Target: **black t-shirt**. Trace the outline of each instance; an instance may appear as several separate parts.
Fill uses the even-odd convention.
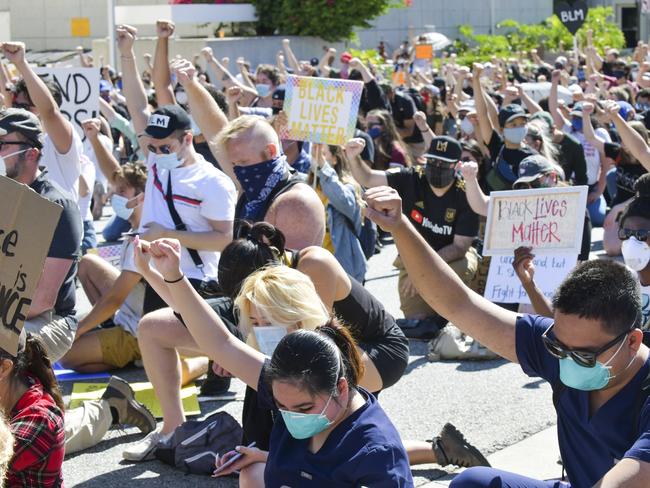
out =
[[[83,233],[82,222],[78,206],[68,193],[55,182],[51,181],[47,175],[47,170],[43,170],[30,187],[41,196],[63,207],[60,217],[51,242],[47,257],[72,260],[72,264],[58,292],[54,308],[55,314],[64,317],[75,314],[76,296],[74,281],[77,271],[77,266],[81,255],[80,246]]]
[[[401,129],[405,128],[405,121],[412,119],[416,111],[416,107],[411,97],[407,94],[396,91],[394,94],[394,98],[391,104],[391,108],[394,121],[397,127]],[[421,133],[417,126],[414,126],[412,134],[407,137],[403,138],[405,143],[416,143],[423,142],[423,138]]]
[[[478,234],[478,215],[471,210],[466,197],[464,181],[459,179],[448,190],[443,196],[439,197],[434,194],[425,176],[423,167],[411,167],[386,172],[388,184],[397,191],[402,199],[403,211],[418,231],[431,246],[436,251],[452,243],[455,235],[474,237]]]
[[[362,138],[365,142],[365,146],[360,156],[362,160],[372,162],[374,161],[375,151],[374,142],[370,136],[366,133],[356,128],[354,138]]]
[[[565,133],[559,145],[559,162],[564,172],[567,181],[572,180],[574,185],[588,185],[586,161],[583,148],[579,141],[573,136]]]
[[[494,130],[488,145],[488,149],[490,154],[490,158],[493,167],[497,165],[500,159],[505,161],[515,177],[512,183],[517,179],[519,163],[527,157],[536,153],[533,149],[526,147],[521,147],[514,149],[512,149],[505,147],[503,137]]]
[[[611,204],[616,205],[625,201],[635,196],[634,186],[638,178],[647,172],[645,168],[640,164],[636,163],[630,164],[626,164],[622,162],[621,153],[621,146],[616,143],[610,143],[604,142],[605,156],[613,160],[616,164],[616,180],[617,190],[616,195]]]

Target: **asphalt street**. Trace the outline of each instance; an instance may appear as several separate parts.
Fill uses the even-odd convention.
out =
[[[552,406],[550,386],[539,379],[527,377],[517,365],[501,360],[470,362],[447,361],[429,362],[426,357],[427,349],[425,342],[411,340],[411,356],[407,372],[398,383],[381,394],[380,402],[391,418],[404,439],[428,440],[437,434],[446,421],[453,423],[486,455],[518,442],[554,424],[555,416]],[[160,487],[192,487],[197,486],[236,487],[236,481],[187,475],[159,462],[129,463],[122,460],[121,451],[130,443],[138,441],[141,437],[135,429],[112,430],[101,443],[89,450],[65,457],[64,476],[66,486],[93,487],[153,486]],[[397,317],[401,316],[397,291],[397,271],[391,266],[397,251],[392,244],[371,259],[366,287]],[[218,410],[224,410],[241,419],[243,384],[235,379],[230,387],[235,399],[228,402],[209,402],[201,404],[203,416]],[[446,471],[435,465],[413,468],[417,487],[445,475]],[[129,368],[116,373],[131,381],[146,381],[146,376],[143,369]],[[89,307],[83,293],[79,290],[81,309]],[[63,383],[64,393],[69,394],[72,383]]]

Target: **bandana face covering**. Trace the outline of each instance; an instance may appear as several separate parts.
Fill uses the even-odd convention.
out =
[[[247,202],[244,208],[244,214],[242,218],[256,222],[263,218],[264,205],[271,192],[284,176],[286,172],[287,165],[285,156],[279,156],[279,157],[252,165],[246,166],[234,166],[234,172],[247,198]]]

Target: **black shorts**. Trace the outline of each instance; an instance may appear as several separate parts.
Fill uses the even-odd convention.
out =
[[[359,347],[365,352],[374,364],[382,378],[383,390],[397,383],[404,373],[408,364],[409,354],[409,342],[399,327],[395,324],[383,336],[379,336],[373,341],[358,342]]]

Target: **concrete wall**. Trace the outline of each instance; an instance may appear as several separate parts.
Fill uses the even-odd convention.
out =
[[[230,69],[233,73],[237,73],[235,61],[239,55],[250,61],[253,67],[261,63],[274,63],[276,54],[282,47],[282,36],[272,36],[270,37],[245,38],[203,39],[178,39],[170,44],[170,57],[180,56],[191,60],[194,55],[199,53],[202,48],[208,46],[212,48],[214,55],[220,59],[225,56],[229,57],[231,61]],[[323,53],[323,46],[335,47],[339,53],[345,49],[342,43],[326,43],[321,39],[309,37],[293,37],[289,36],[294,52],[299,60],[307,60],[315,56],[320,58]],[[153,54],[155,46],[155,38],[145,38],[136,40],[135,48],[138,64],[141,69],[144,65],[142,56],[145,52]],[[93,42],[92,46],[95,59],[103,56],[107,63],[108,58],[107,43],[106,39],[98,39]],[[119,67],[119,54],[117,54],[117,61]],[[203,64],[203,57],[200,62]]]

